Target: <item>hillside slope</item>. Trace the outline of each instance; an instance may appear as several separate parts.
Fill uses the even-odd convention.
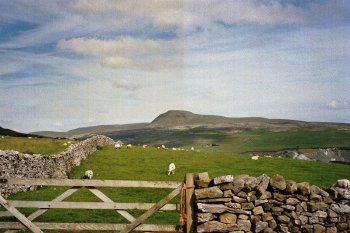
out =
[[[215,133],[224,130],[231,132],[236,132],[256,130],[267,130],[273,132],[283,132],[300,129],[316,131],[326,130],[330,129],[346,131],[350,131],[350,124],[338,123],[316,122],[309,122],[284,119],[271,119],[255,117],[237,118],[231,118],[222,116],[210,115],[205,115],[195,114],[189,111],[171,110],[158,116],[150,123],[140,123],[120,125],[105,125],[86,127],[74,129],[66,132],[53,132],[49,131],[33,132],[34,134],[51,137],[85,138],[93,134],[114,135],[114,136],[122,134],[132,138],[138,136],[133,134],[143,134],[148,138],[159,131],[170,130],[180,130],[184,131],[194,129],[205,129],[211,133]],[[164,137],[163,133],[160,134]]]
[[[36,135],[30,134],[26,134],[22,133],[12,130],[0,127],[0,135],[5,136],[23,137],[33,136],[37,136]]]

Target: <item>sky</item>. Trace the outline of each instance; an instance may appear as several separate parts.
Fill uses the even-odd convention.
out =
[[[0,126],[23,132],[47,130],[64,131],[80,127],[105,124],[121,124],[151,121],[160,114],[170,110],[186,110],[200,114],[221,115],[229,117],[259,117],[293,119],[309,121],[343,122],[350,123],[350,1],[343,0],[161,0],[0,0]]]

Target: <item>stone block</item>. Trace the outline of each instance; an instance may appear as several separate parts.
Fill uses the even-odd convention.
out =
[[[219,221],[223,223],[234,224],[237,222],[237,215],[229,213],[223,213],[225,214],[220,214],[219,217]]]
[[[228,183],[233,182],[233,175],[225,175],[227,176],[222,176],[214,178],[213,182],[215,186],[216,185],[224,183]]]
[[[246,231],[247,232],[251,230],[251,222],[248,220],[238,220],[237,222],[238,228],[238,230]]]
[[[307,182],[302,182],[297,184],[298,188],[299,191],[305,196],[309,195],[311,192],[310,188],[310,184]]]
[[[207,172],[202,172],[204,173],[199,173],[194,175],[194,182],[195,186],[201,188],[205,188],[209,186],[210,180],[209,176]]]
[[[197,206],[199,210],[205,213],[222,213],[228,210],[229,208],[227,206],[220,204],[211,204],[197,203]]]
[[[286,182],[283,176],[277,175],[275,175],[270,178],[270,184],[272,188],[283,191],[284,190],[286,189]]]
[[[223,192],[216,186],[212,187],[199,189],[195,189],[195,195],[196,199],[216,198],[223,197]]]
[[[198,223],[207,222],[217,217],[214,214],[210,213],[197,213],[197,221]]]
[[[266,222],[259,221],[258,223],[257,221],[255,228],[255,232],[258,232],[256,233],[263,231],[268,228],[268,223]]]
[[[291,222],[291,219],[288,217],[284,215],[281,215],[277,217],[277,220],[282,223],[286,223],[287,224]]]
[[[254,215],[259,215],[264,213],[264,211],[262,207],[261,206],[257,206],[259,207],[256,207],[252,210]]]

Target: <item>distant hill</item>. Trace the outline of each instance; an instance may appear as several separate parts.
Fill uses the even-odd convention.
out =
[[[279,132],[300,129],[316,130],[317,131],[330,128],[341,130],[350,130],[350,124],[338,123],[316,122],[309,122],[284,119],[270,119],[257,117],[235,118],[231,118],[222,116],[210,115],[205,115],[195,114],[188,111],[174,110],[170,110],[158,116],[151,123],[141,123],[118,125],[103,125],[79,128],[64,132],[55,132],[49,131],[31,132],[34,134],[49,137],[86,138],[93,134],[113,135],[118,138],[118,135],[127,135],[131,138],[133,134],[140,134],[153,135],[153,132],[161,130],[182,130],[184,131],[192,129],[207,129],[212,131],[225,129],[229,131],[266,130],[274,132]]]
[[[149,124],[147,123],[135,123],[135,124],[113,125],[101,125],[97,126],[85,127],[75,129],[65,132],[43,131],[31,132],[34,134],[48,137],[71,138],[75,137],[76,138],[86,137],[92,134],[104,134],[108,132],[121,131],[126,130],[130,130],[144,128]]]
[[[33,136],[37,136],[36,135],[28,134],[21,133],[16,131],[0,127],[0,135],[5,136],[23,137]]]

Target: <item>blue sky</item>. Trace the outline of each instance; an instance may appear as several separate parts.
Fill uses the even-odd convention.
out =
[[[152,121],[157,115],[171,109],[182,109],[202,114],[212,114],[233,117],[257,116],[271,118],[283,118],[313,121],[350,122],[350,65],[350,2],[345,0],[298,1],[256,0],[215,1],[201,0],[98,0],[50,0],[0,0],[0,126],[26,132],[41,130],[63,131],[84,126],[104,124],[117,124]]]

